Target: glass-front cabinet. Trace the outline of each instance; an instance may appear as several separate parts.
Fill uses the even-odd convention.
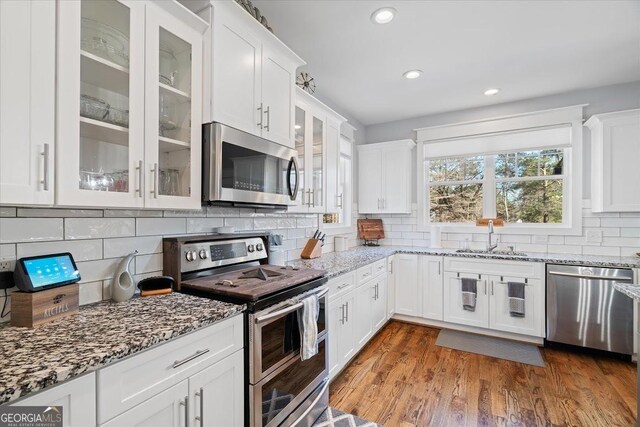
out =
[[[300,178],[299,191],[297,199],[298,205],[290,208],[289,211],[298,212],[311,212],[321,213],[325,212],[326,197],[325,193],[326,183],[325,171],[326,167],[326,113],[317,104],[322,105],[313,97],[298,89],[295,116],[295,148],[298,153],[298,163]]]
[[[191,121],[201,122],[201,99],[191,94],[200,92],[201,81],[194,78],[196,69],[201,66],[201,35],[206,25],[193,16],[195,22],[187,24],[165,9],[177,6],[169,2],[161,7],[149,2],[133,0],[85,0],[80,2],[66,1],[58,2],[59,32],[57,67],[57,114],[56,203],[60,205],[83,206],[199,208],[199,180],[194,178],[199,170],[200,126],[191,127]]]
[[[147,207],[200,206],[201,195],[200,184],[201,156],[202,36],[188,25],[176,19],[167,11],[151,3],[147,7],[146,38],[146,126],[145,154],[149,184],[147,194]]]

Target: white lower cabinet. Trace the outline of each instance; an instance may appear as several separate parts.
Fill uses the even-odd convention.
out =
[[[62,425],[66,427],[87,427],[96,425],[96,382],[94,373],[90,373],[46,390],[21,400],[13,405],[18,406],[62,406],[63,421]]]
[[[189,378],[189,393],[190,413],[189,426],[212,426],[216,427],[239,426],[244,425],[244,351],[241,350]]]
[[[332,279],[329,283],[329,288],[335,290],[329,294],[329,376],[332,380],[352,358],[372,337],[384,324],[389,317],[387,313],[387,260],[382,260],[360,268],[354,273],[349,273]]]
[[[419,268],[419,255],[411,254],[395,254],[394,259],[395,293],[395,313],[410,316],[414,316],[418,317],[422,314],[420,297],[422,293],[419,284],[418,276]]]
[[[488,277],[479,275],[466,273],[461,274],[446,272],[444,280],[445,284],[444,305],[444,321],[454,323],[483,328],[489,328],[489,322],[488,315],[489,313],[489,303],[487,293],[487,285]],[[477,291],[474,311],[463,309],[462,291],[462,278],[467,278],[476,280]]]
[[[329,303],[329,377],[332,378],[344,367],[355,353],[354,316],[349,317],[349,310],[353,310],[354,304],[354,296],[353,292],[349,292],[338,299]]]
[[[525,288],[525,309],[524,317],[516,317],[511,315],[508,294],[508,282],[522,282],[525,280],[521,277],[501,276],[490,276],[490,299],[489,326],[491,329],[533,336],[544,336],[544,322],[545,304],[544,281],[537,279],[528,279]]]
[[[356,346],[361,348],[371,338],[373,330],[372,319],[372,308],[375,292],[375,281],[372,280],[359,286],[355,291],[354,327],[355,328]]]
[[[420,258],[419,285],[422,289],[422,317],[427,319],[438,320],[443,320],[443,257],[439,256],[430,256],[422,255]]]
[[[188,397],[189,387],[188,380],[184,380],[138,405],[126,412],[101,425],[104,427],[172,427],[186,427],[188,424]]]

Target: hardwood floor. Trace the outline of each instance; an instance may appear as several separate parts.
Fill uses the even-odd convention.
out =
[[[542,349],[546,367],[541,368],[435,346],[439,329],[391,321],[332,383],[330,389],[330,406],[389,427],[431,426],[634,426],[636,417],[636,364],[554,349]]]

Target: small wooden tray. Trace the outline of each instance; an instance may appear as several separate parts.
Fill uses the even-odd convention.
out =
[[[504,225],[504,220],[499,218],[480,218],[476,220],[476,226],[485,227],[489,226],[489,221],[493,221],[494,228],[495,227],[503,227]]]

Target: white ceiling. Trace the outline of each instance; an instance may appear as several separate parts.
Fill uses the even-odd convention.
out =
[[[564,92],[579,89],[640,80],[640,1],[421,1],[253,0],[268,19],[276,35],[308,62],[307,69],[317,80],[317,94],[330,100],[366,125]],[[387,25],[374,25],[370,20],[371,13],[381,6],[393,6],[398,12],[396,19]],[[420,79],[408,80],[402,77],[402,73],[414,67],[425,71]],[[493,98],[483,95],[484,89],[497,86],[503,90]]]

